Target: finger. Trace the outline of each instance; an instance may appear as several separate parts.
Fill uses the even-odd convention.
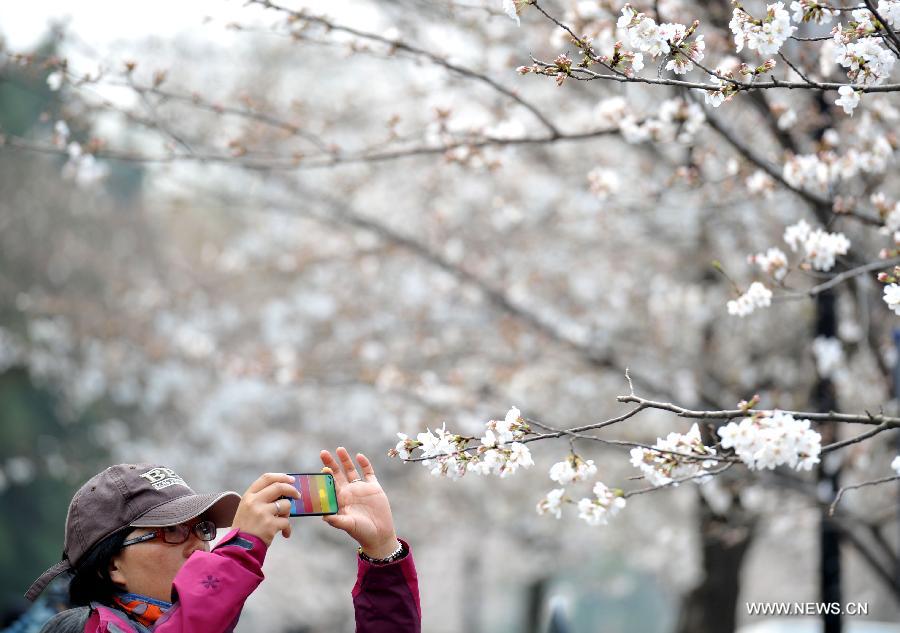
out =
[[[363,453],[357,453],[356,459],[362,470],[363,476],[366,481],[375,481],[376,479],[374,468],[369,459]]]
[[[322,450],[320,453],[320,458],[325,466],[330,469],[331,472],[335,479],[336,485],[338,488],[347,483],[347,479],[341,468],[337,462],[332,456],[330,452],[326,450]]]
[[[255,495],[255,499],[264,503],[271,502],[283,497],[300,498],[301,494],[296,487],[289,483],[277,482],[266,487]]]
[[[249,487],[248,492],[256,493],[276,482],[284,482],[289,483],[293,481],[292,477],[283,473],[266,473],[262,475]]]
[[[274,508],[278,511],[274,512],[275,516],[282,517],[286,517],[290,516],[291,512],[291,504],[290,500],[284,499],[275,499],[272,503]]]
[[[348,451],[343,447],[338,447],[336,453],[346,474],[346,476],[349,482],[359,479],[360,477],[352,460]]]
[[[323,520],[331,526],[349,533],[354,525],[354,520],[351,516],[336,514],[334,515],[327,515],[323,516]]]
[[[290,521],[286,518],[281,518],[276,520],[276,526],[278,530],[282,533],[285,538],[290,538],[292,527]]]

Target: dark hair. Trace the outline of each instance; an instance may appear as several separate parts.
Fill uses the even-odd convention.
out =
[[[126,527],[111,534],[92,547],[82,558],[73,570],[73,576],[69,585],[69,597],[71,605],[88,605],[93,601],[105,604],[111,604],[113,595],[119,590],[109,576],[109,564],[113,557],[120,551],[127,536],[133,528]]]

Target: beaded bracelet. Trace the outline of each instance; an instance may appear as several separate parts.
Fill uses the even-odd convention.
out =
[[[364,553],[361,546],[357,548],[357,550],[359,557],[373,565],[385,565],[396,561],[404,557],[408,552],[404,543],[398,540],[398,546],[396,550],[387,557],[378,559],[372,558]]]

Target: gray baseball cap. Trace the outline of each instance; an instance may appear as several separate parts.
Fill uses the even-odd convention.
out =
[[[204,514],[219,527],[227,527],[231,525],[241,498],[239,494],[231,491],[215,494],[196,494],[172,468],[152,464],[121,464],[110,467],[93,477],[76,492],[69,506],[66,522],[64,547],[62,560],[43,573],[31,586],[24,596],[32,602],[55,577],[64,572],[73,570],[90,549],[114,532],[127,527],[163,527],[179,524]]]

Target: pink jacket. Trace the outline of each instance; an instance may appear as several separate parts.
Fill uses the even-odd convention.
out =
[[[233,529],[212,552],[197,551],[192,554],[177,574],[173,583],[177,599],[172,607],[149,629],[130,619],[122,611],[93,602],[90,616],[85,627],[86,633],[230,633],[236,625],[245,601],[264,578],[262,567],[267,548],[263,541],[252,535]],[[420,633],[421,617],[416,571],[411,552],[404,559],[388,565],[376,566],[358,558],[358,580],[352,592],[356,618],[356,633]]]

